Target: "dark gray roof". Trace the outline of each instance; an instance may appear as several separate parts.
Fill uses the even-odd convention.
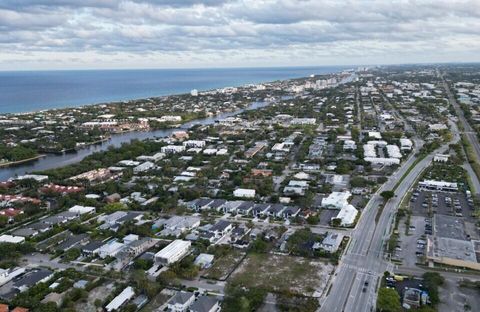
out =
[[[145,214],[141,212],[133,212],[129,211],[125,216],[117,220],[117,223],[121,223],[133,220],[140,215],[141,215]]]
[[[212,203],[209,206],[214,209],[218,208],[225,204],[226,202],[226,200],[222,199],[214,199]]]
[[[182,304],[182,305],[189,301],[194,294],[193,292],[189,292],[179,291],[169,300],[169,304],[171,304],[173,305],[177,303]]]
[[[23,286],[30,287],[36,284],[40,281],[49,276],[53,274],[53,271],[46,269],[41,269],[31,271],[22,276],[20,279],[14,282],[14,287],[18,288]]]
[[[220,231],[224,231],[231,223],[227,221],[223,220],[221,220],[219,221],[211,227],[209,231],[211,232]]]
[[[83,233],[83,234],[69,236],[66,240],[59,244],[55,249],[58,250],[66,250],[73,247],[77,245],[81,242],[85,240],[89,237],[88,234]]]
[[[247,211],[253,208],[254,204],[255,203],[248,201],[246,201],[242,203],[237,209],[237,210],[246,211]]]
[[[36,222],[32,224],[29,224],[28,227],[32,229],[41,231],[42,230],[50,228],[50,226],[51,225],[40,222]]]
[[[218,299],[216,297],[210,296],[201,296],[194,302],[190,308],[190,311],[195,312],[208,312],[218,303]]]
[[[97,249],[104,245],[104,242],[100,241],[91,241],[91,242],[82,247],[82,251],[85,252],[92,252]]]
[[[12,233],[12,234],[16,236],[29,237],[34,235],[38,233],[38,231],[30,228],[21,228],[16,230]]]

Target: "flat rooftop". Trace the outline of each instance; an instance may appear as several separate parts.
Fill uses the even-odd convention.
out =
[[[474,243],[471,241],[461,240],[449,238],[441,237],[433,237],[433,248],[429,250],[429,256],[437,258],[447,258],[460,260],[477,263],[477,259],[474,247]]]
[[[457,217],[435,214],[434,219],[434,226],[435,236],[444,238],[448,238],[460,240],[467,240],[467,236],[464,221]]]

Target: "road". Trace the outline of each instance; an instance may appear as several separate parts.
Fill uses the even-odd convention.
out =
[[[470,125],[466,119],[462,110],[457,102],[443,76],[439,72],[439,75],[443,81],[443,85],[448,97],[449,101],[454,108],[459,120],[462,125],[464,129],[464,133],[473,148],[476,155],[476,161],[480,164],[480,144],[478,140],[476,132]]]
[[[342,259],[331,282],[332,288],[325,298],[321,298],[321,306],[320,311],[330,312],[341,311],[352,311],[365,312],[375,308],[377,286],[384,271],[393,271],[393,265],[385,259],[384,248],[384,243],[388,240],[396,211],[400,204],[401,200],[423,171],[432,161],[435,154],[445,152],[449,146],[444,145],[418,162],[397,187],[396,196],[386,203],[376,223],[375,221],[377,213],[383,201],[380,193],[386,190],[392,190],[400,178],[405,174],[416,159],[413,155],[404,163],[372,197],[364,210],[356,228],[352,233],[351,242]],[[417,145],[412,155],[419,151]],[[363,285],[368,280],[368,287]]]
[[[471,165],[468,161],[465,161],[463,165],[462,166],[467,172],[468,176],[469,176],[472,183],[471,184],[471,191],[475,194],[480,194],[480,182]],[[461,139],[459,130],[456,123],[452,120],[449,120],[450,129],[453,135],[454,142],[459,142]],[[464,152],[464,157],[466,157],[465,153]]]

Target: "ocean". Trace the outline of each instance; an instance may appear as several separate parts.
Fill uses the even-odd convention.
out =
[[[0,71],[0,113],[19,113],[58,108],[73,107],[84,105],[151,97],[190,92],[193,89],[204,90],[255,83],[304,77],[314,74],[324,74],[337,72],[349,68],[345,66],[327,66],[323,67],[289,67],[267,68],[233,68],[211,69],[153,69],[131,70],[70,70],[48,71]]]

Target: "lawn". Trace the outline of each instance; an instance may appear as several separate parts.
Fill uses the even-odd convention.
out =
[[[238,250],[232,249],[228,254],[222,257],[217,260],[215,260],[213,265],[206,273],[203,277],[211,279],[220,280],[226,280],[233,270],[234,270],[244,257],[245,253]]]
[[[272,292],[289,292],[304,295],[317,295],[323,292],[329,277],[333,269],[332,265],[321,261],[291,256],[267,254],[249,254],[242,264],[232,275],[228,281],[233,285],[237,285],[244,286],[248,288],[262,288]]]

